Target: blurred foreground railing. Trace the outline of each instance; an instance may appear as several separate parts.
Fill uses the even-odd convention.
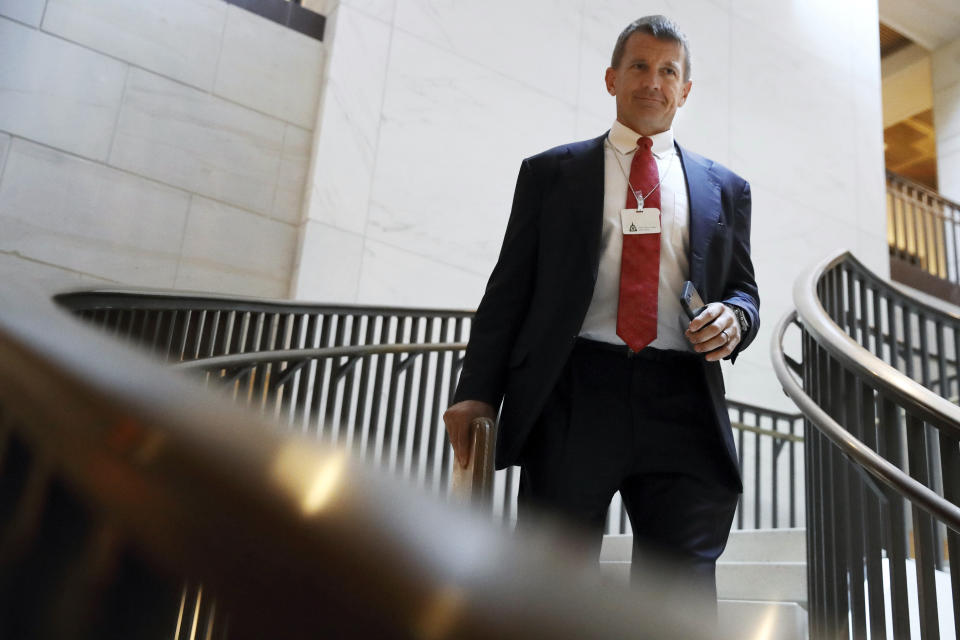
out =
[[[0,638],[141,638],[691,638],[746,637],[707,626],[680,593],[661,594],[655,574],[650,587],[633,593],[600,585],[592,570],[567,552],[567,538],[550,532],[510,538],[484,516],[456,510],[364,467],[343,450],[315,445],[275,427],[58,312],[52,305],[6,283],[0,290]]]
[[[805,416],[808,576],[811,638],[865,637],[926,638],[957,637],[960,630],[960,420],[960,407],[947,398],[956,398],[960,319],[910,299],[870,272],[849,253],[836,254],[804,272],[793,290],[797,311],[780,321],[771,350],[778,379]],[[802,363],[784,354],[785,333],[796,323],[801,329]]]
[[[114,336],[145,346],[153,353],[183,369],[202,372],[205,381],[228,386],[232,399],[293,430],[350,448],[359,458],[373,462],[431,493],[446,495],[454,478],[455,464],[441,417],[456,387],[472,316],[470,311],[323,305],[191,295],[178,292],[90,291],[58,295],[58,303]],[[733,524],[736,529],[804,526],[802,423],[798,416],[731,401],[728,408],[735,428],[745,489]],[[511,467],[494,473],[491,466],[477,472],[485,487],[481,498],[495,518],[509,524],[516,519],[519,467]],[[608,512],[606,533],[629,534],[632,529],[618,493]],[[492,465],[492,441],[480,446],[489,450],[488,461]]]

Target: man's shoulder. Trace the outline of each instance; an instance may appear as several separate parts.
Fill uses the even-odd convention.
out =
[[[602,146],[603,142],[607,135],[606,131],[603,134],[595,138],[562,144],[551,148],[529,157],[524,161],[534,164],[547,164],[568,158],[578,156],[595,151]]]
[[[738,174],[724,165],[709,158],[695,152],[684,146],[677,144],[681,154],[685,163],[694,162],[699,164],[713,174],[723,184],[741,185],[747,181]]]

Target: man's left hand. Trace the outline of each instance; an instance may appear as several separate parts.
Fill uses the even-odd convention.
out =
[[[701,313],[691,320],[684,335],[698,353],[704,353],[706,361],[718,361],[732,353],[741,340],[740,326],[731,308],[721,302],[715,302],[707,305]]]

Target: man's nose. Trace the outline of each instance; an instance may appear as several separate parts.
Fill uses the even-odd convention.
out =
[[[661,88],[661,79],[658,73],[654,70],[648,70],[643,74],[642,81],[642,86],[648,90],[659,91]]]

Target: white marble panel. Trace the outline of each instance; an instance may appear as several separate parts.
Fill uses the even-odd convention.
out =
[[[222,49],[214,87],[216,94],[310,130],[314,128],[323,73],[324,48],[321,42],[232,5],[228,9]]]
[[[341,0],[338,9],[344,7],[349,7],[362,12],[367,15],[383,22],[389,23],[393,22],[396,11],[397,0]]]
[[[382,243],[368,239],[365,245],[357,300],[359,304],[418,306],[434,308],[476,308],[481,299],[487,278],[461,269],[446,263],[434,261]]]
[[[457,0],[406,0],[398,4],[395,20],[395,27],[425,39],[442,49],[499,72],[560,100],[574,104],[576,99],[578,55],[577,48],[571,45],[579,40],[583,0],[527,0],[523,2],[508,0],[491,0],[487,2],[464,2]]]
[[[132,67],[110,159],[111,164],[182,188],[245,208],[264,213],[271,211],[283,146],[284,123],[222,99],[136,68]]]
[[[792,307],[792,287],[797,277],[803,270],[821,259],[830,251],[836,249],[857,250],[859,233],[854,219],[838,220],[810,209],[802,203],[786,199],[774,190],[757,183],[751,183],[752,199],[751,252],[761,299],[761,310],[765,325],[770,326]]]
[[[855,252],[856,257],[878,276],[885,279],[889,278],[890,260],[889,248],[886,234],[875,234],[860,232],[858,236]]]
[[[0,129],[27,138],[87,157],[102,160],[106,158],[122,95],[127,65],[87,49],[14,22],[0,18]]]
[[[314,221],[308,221],[302,230],[303,240],[294,291],[295,299],[334,303],[352,303],[356,301],[363,251],[364,237],[360,235],[342,230]]]
[[[0,0],[0,16],[4,16],[12,19],[35,27],[39,26],[43,15],[46,0]]]
[[[826,68],[832,70],[836,76],[847,79],[855,74],[853,49],[858,44],[852,36],[856,32],[854,26],[857,20],[870,18],[870,12],[862,9],[867,3],[830,0],[806,0],[799,2],[760,0],[732,0],[733,24],[740,26],[740,32],[746,29],[763,33],[775,38],[784,46],[797,50],[796,54],[805,58],[810,66],[823,75]],[[763,49],[754,49],[753,54],[759,57],[770,57]],[[876,20],[869,25],[876,30]],[[822,67],[823,63],[828,63],[828,67]]]
[[[100,286],[121,283],[117,280],[93,276],[80,272],[52,265],[23,257],[15,252],[11,253],[0,251],[0,277],[6,282],[28,283],[33,291],[43,294],[54,294],[72,288]]]
[[[738,78],[747,79],[730,89],[730,165],[750,180],[777,190],[792,200],[840,219],[856,220],[856,119],[853,83],[843,74],[823,74],[820,65],[810,64],[810,57],[801,50],[782,42],[776,34],[758,30],[747,21],[734,21],[731,66]]]
[[[846,36],[849,40],[854,74],[858,81],[867,83],[872,86],[879,88],[881,83],[879,31],[877,27],[880,19],[877,0],[847,0],[848,9],[853,15],[849,24],[850,30]]]
[[[883,118],[880,89],[871,84],[858,82],[852,84],[856,112],[854,148],[856,152],[857,174],[857,225],[860,230],[872,234],[886,234],[885,169],[884,146],[882,128]]]
[[[9,148],[11,145],[11,136],[0,132],[0,180],[2,180],[3,171],[5,166],[5,163]]]
[[[13,141],[0,190],[0,250],[15,251],[24,256],[92,275],[138,285],[170,287],[173,283],[189,198],[184,192],[111,168],[22,140]]]
[[[297,238],[296,230],[293,226],[198,196],[193,196],[185,231],[181,258],[175,281],[175,288],[268,297],[287,297]]]
[[[931,58],[934,91],[944,89],[960,82],[960,37],[952,42],[941,47],[934,51]]]
[[[703,110],[709,109],[712,93],[719,88],[701,92],[697,83],[709,81],[714,86],[727,81],[729,74],[729,11],[723,6],[708,0],[687,0],[679,4],[662,0],[646,3],[639,9],[633,0],[601,0],[589,2],[589,9],[584,12],[583,29],[580,44],[580,57],[579,107],[597,115],[609,115],[611,121],[615,115],[615,100],[607,94],[604,82],[605,69],[610,65],[612,52],[618,36],[629,23],[643,15],[660,13],[669,16],[688,37],[691,51],[691,75],[695,85],[690,99],[703,104]],[[688,139],[687,144],[694,145],[702,141]]]
[[[934,115],[937,140],[946,139],[960,134],[960,82],[959,82],[945,88],[938,90],[934,93]]]
[[[441,262],[455,264],[474,273],[486,275],[497,257],[521,159],[575,138],[575,109],[503,76],[398,31],[394,36],[390,71],[388,76],[367,236]]]
[[[391,33],[388,26],[345,5],[337,10],[336,29],[327,76],[310,185],[309,218],[349,231],[362,234],[366,227],[370,194],[381,115]]]
[[[208,91],[212,88],[223,34],[227,5],[221,0],[139,0],[134,3],[123,0],[101,0],[92,3],[84,0],[49,0],[43,21],[43,29],[96,50]]]
[[[954,151],[949,153],[942,152],[938,153],[937,165],[940,178],[940,191],[943,196],[956,202],[960,202],[960,148]],[[946,142],[955,148],[960,147],[960,136],[957,136]]]
[[[313,136],[312,132],[287,124],[284,136],[283,151],[275,196],[271,216],[296,226],[301,221],[303,200]]]
[[[614,120],[614,116],[606,117],[597,116],[582,110],[577,112],[576,118],[575,137],[578,140],[585,140],[597,137],[609,130]]]

